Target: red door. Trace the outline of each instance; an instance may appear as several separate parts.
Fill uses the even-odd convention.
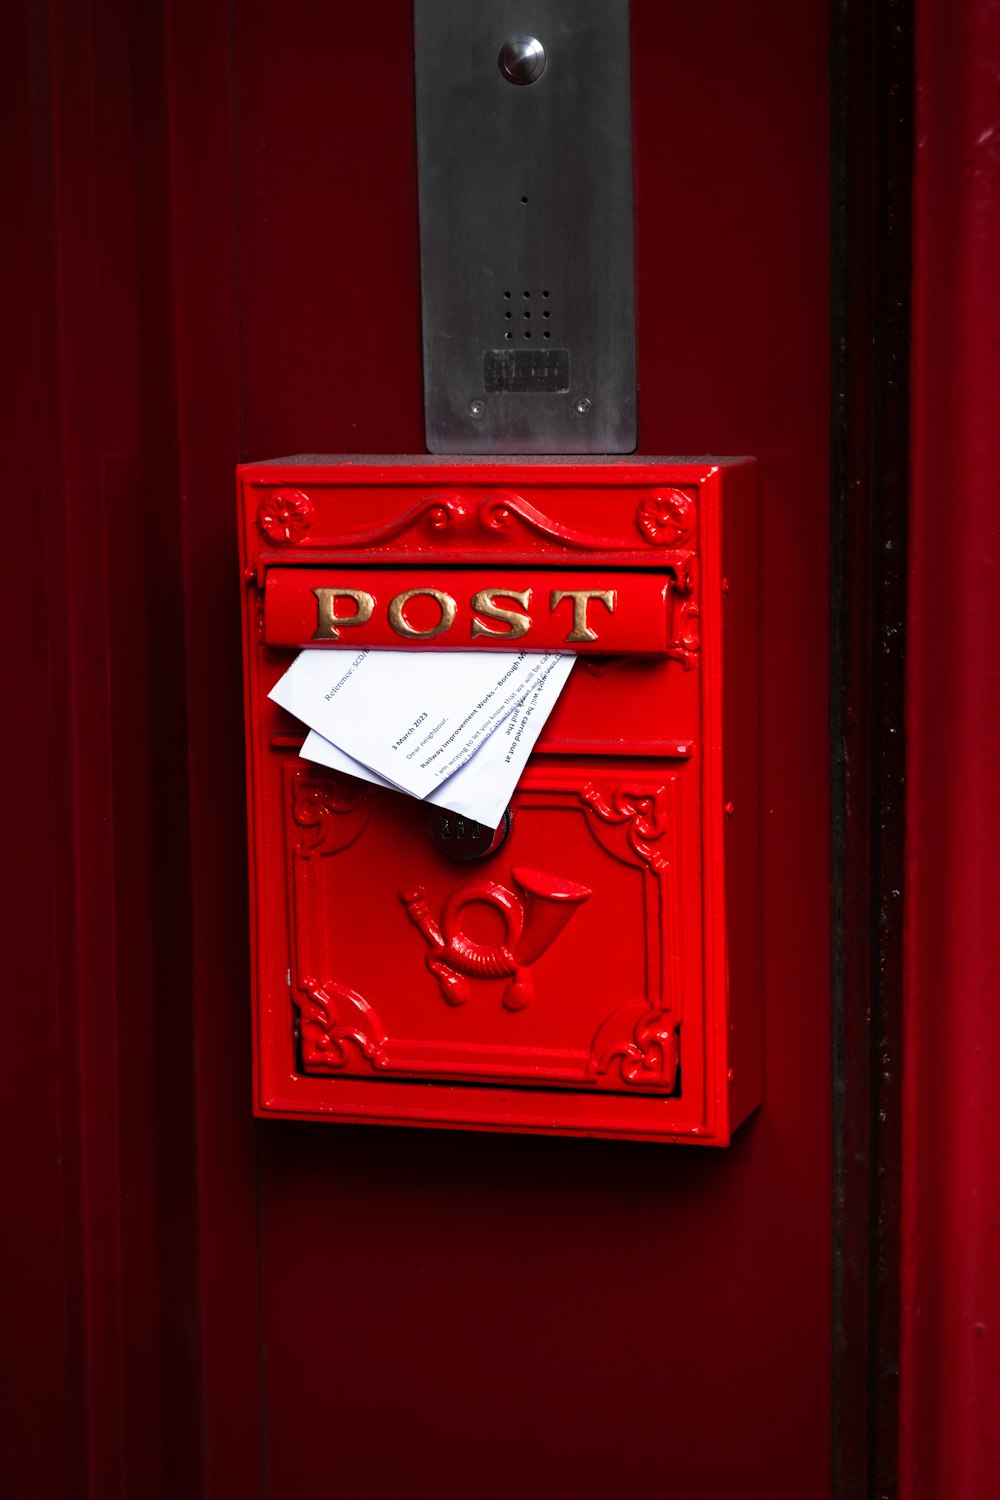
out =
[[[632,6],[641,454],[754,454],[761,476],[764,1105],[727,1150],[252,1119],[235,463],[291,453],[420,453],[423,437],[410,4],[109,4],[26,7],[9,17],[12,101],[27,151],[10,246],[21,351],[6,404],[16,419],[8,514],[18,716],[30,733],[9,783],[19,862],[9,904],[18,925],[8,1067],[19,1150],[11,1170],[35,1209],[11,1318],[16,1493],[43,1496],[433,1496],[445,1499],[616,1495],[811,1497],[830,1493],[834,1342],[829,619],[831,368],[831,201],[831,60],[836,122],[847,107],[848,69],[823,4],[669,6],[638,0]],[[840,1323],[841,1437],[865,1428],[867,1364],[851,1318]],[[853,1474],[868,1461],[848,1445],[838,1450]],[[865,233],[849,241],[865,278]],[[853,150],[841,119],[838,162]]]

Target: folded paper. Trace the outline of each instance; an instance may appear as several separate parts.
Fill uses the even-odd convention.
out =
[[[356,653],[304,650],[269,695],[311,729],[302,757],[379,784],[388,785],[491,826],[497,826],[531,751],[573,667],[575,656],[553,653],[360,651]]]

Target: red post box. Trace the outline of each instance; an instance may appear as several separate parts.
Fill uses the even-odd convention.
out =
[[[761,1100],[757,776],[756,566],[753,461],[417,459],[292,459],[239,470],[245,597],[245,661],[254,971],[255,1110],[264,1115],[722,1143]],[[300,758],[303,727],[267,697],[299,647],[575,651],[580,657],[496,832]]]

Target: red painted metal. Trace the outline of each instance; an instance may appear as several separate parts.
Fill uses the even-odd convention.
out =
[[[756,507],[751,463],[430,464],[418,459],[391,465],[363,461],[245,466],[240,475],[255,981],[255,1100],[260,1113],[724,1144],[760,1098]],[[570,647],[583,656],[513,800],[511,837],[475,872],[457,865],[430,838],[426,805],[301,761],[302,727],[267,696],[301,644],[323,634],[332,650],[384,645],[421,648],[397,628],[433,632],[436,646],[466,646],[491,589],[518,590],[524,645]],[[549,600],[567,590],[597,592],[605,604],[591,615],[568,608],[554,630]],[[350,616],[359,625],[329,614],[320,597],[335,585],[352,589]],[[390,626],[391,601],[402,597],[410,610]],[[727,941],[726,907],[737,915],[734,942]],[[449,607],[455,627],[437,635]]]
[[[996,1083],[1000,1062],[1000,1016],[997,1009],[1000,942],[994,899],[1000,868],[1000,695],[997,676],[1000,629],[997,391],[1000,387],[997,330],[1000,320],[1000,174],[997,151],[996,81],[1000,63],[1000,10],[971,0],[944,7],[921,1],[917,7],[917,131],[915,175],[911,558],[908,636],[908,802],[900,1488],[905,1500],[973,1500],[1000,1492],[1000,1174],[1000,1113]],[[941,566],[942,535],[947,535],[947,565]]]

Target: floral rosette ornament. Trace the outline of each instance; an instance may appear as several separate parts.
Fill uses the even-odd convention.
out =
[[[677,488],[648,493],[640,503],[636,515],[636,524],[648,541],[657,546],[678,546],[687,542],[694,527],[695,507],[693,499]]]
[[[260,529],[269,540],[278,544],[294,543],[310,528],[314,515],[314,507],[307,495],[297,490],[283,490],[267,496],[261,501],[257,518]]]

